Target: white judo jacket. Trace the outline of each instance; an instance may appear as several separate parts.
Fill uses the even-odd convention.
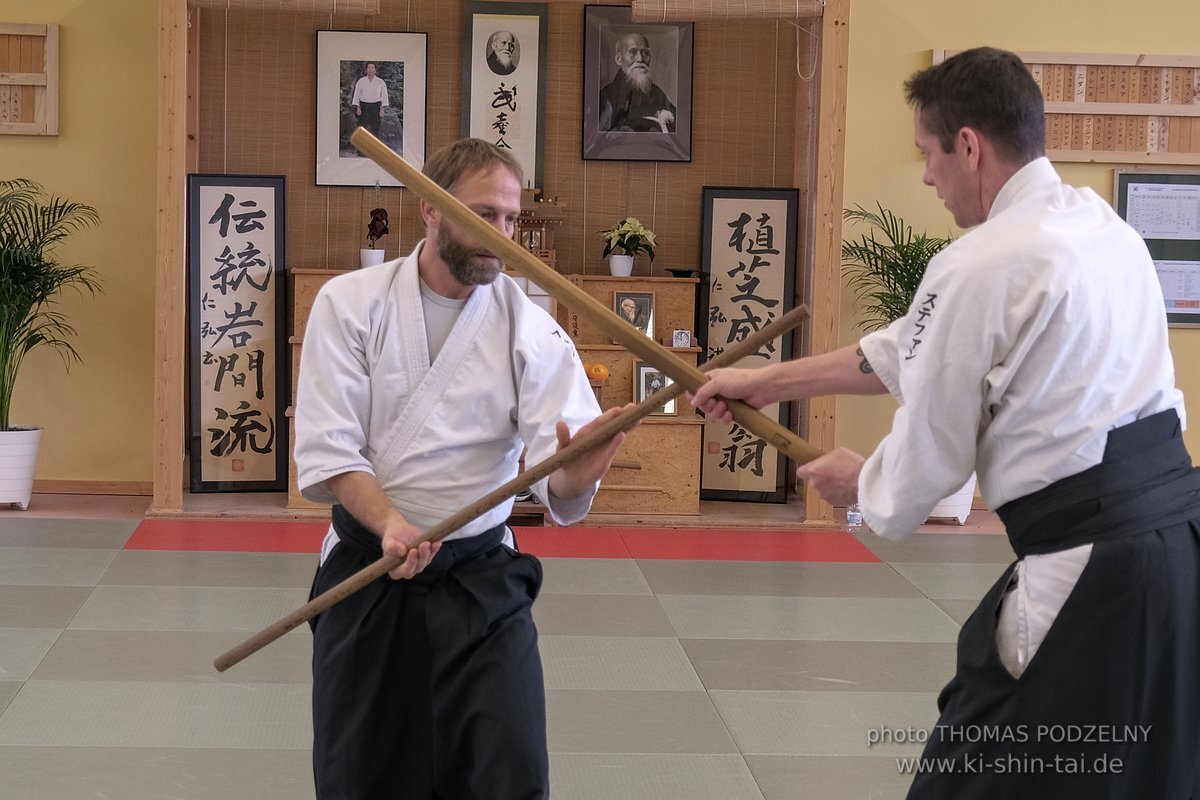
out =
[[[1149,254],[1140,237],[1094,191],[1064,185],[1047,158],[1040,158],[1020,169],[999,192],[986,222],[961,237],[932,259],[907,316],[860,341],[865,357],[899,404],[892,430],[866,462],[860,475],[859,496],[865,520],[875,532],[890,539],[911,535],[941,498],[958,489],[975,469],[984,499],[992,509],[1100,463],[1110,429],[1173,407],[1184,420],[1183,396],[1175,387],[1162,293]]]
[[[526,463],[533,465],[555,454],[555,421],[564,419],[573,433],[601,413],[570,338],[545,311],[531,302],[511,279],[501,273],[492,284],[475,288],[435,362],[430,365],[416,261],[423,241],[409,257],[335,277],[324,285],[315,300],[304,335],[295,413],[295,454],[299,487],[305,498],[322,503],[334,501],[324,481],[346,471],[363,471],[376,476],[390,500],[412,525],[426,529],[475,502],[516,475],[523,447],[528,448]],[[551,496],[544,478],[532,487],[558,524],[572,524],[587,513],[596,490],[568,502]],[[446,538],[474,535],[504,522],[513,504],[507,501]]]

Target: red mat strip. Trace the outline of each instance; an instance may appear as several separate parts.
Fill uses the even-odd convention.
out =
[[[521,549],[542,557],[693,560],[876,563],[881,560],[848,532],[733,529],[684,529],[553,527],[517,527],[515,533]],[[236,552],[317,553],[328,526],[320,522],[257,522],[214,520],[152,520],[143,520],[126,544],[126,549]]]

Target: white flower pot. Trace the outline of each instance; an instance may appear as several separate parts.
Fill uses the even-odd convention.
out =
[[[956,519],[959,525],[964,525],[970,513],[976,485],[976,476],[973,472],[967,482],[957,491],[940,501],[929,514],[929,518],[951,518]]]
[[[42,429],[27,427],[15,427],[11,430],[0,432],[0,505],[9,504],[17,504],[23,511],[28,509],[32,491],[33,481]]]
[[[630,255],[614,254],[609,255],[609,266],[611,276],[626,277],[631,276],[633,265],[634,256]]]
[[[360,266],[364,268],[377,265],[382,263],[386,260],[385,251],[381,248],[377,249],[365,248],[360,250]]]

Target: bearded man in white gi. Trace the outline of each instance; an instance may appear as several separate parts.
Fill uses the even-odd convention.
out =
[[[545,798],[549,794],[544,689],[531,606],[542,581],[538,559],[518,552],[506,520],[512,503],[501,504],[436,545],[406,546],[429,528],[514,478],[523,448],[530,463],[540,462],[622,409],[613,409],[602,417],[572,342],[559,326],[501,271],[501,263],[434,208],[420,204],[427,236],[408,257],[327,281],[315,300],[304,337],[295,419],[298,483],[306,498],[336,504],[312,592],[321,593],[386,554],[406,558],[393,572],[324,612],[314,620],[314,768],[319,800],[383,798]],[[424,173],[509,237],[520,212],[522,169],[509,152],[481,140],[467,138],[441,150],[426,162]],[[623,434],[533,486],[555,522],[568,525],[584,516]]]
[[[975,227],[933,258],[906,317],[856,344],[827,354],[754,370],[715,371],[693,401],[712,416],[729,419],[722,396],[761,406],[778,400],[838,393],[891,393],[900,403],[891,432],[868,459],[841,448],[797,470],[832,504],[859,503],[866,522],[880,536],[899,539],[912,533],[937,503],[977,471],[984,499],[999,513],[1018,559],[991,589],[960,632],[956,675],[939,696],[939,715],[908,797],[945,800],[1147,798],[1178,800],[1200,797],[1200,477],[1182,443],[1183,401],[1174,383],[1163,299],[1147,249],[1137,234],[1093,191],[1065,186],[1044,154],[1044,101],[1039,88],[1017,55],[980,47],[916,74],[905,86],[915,113],[915,142],[925,161],[924,182],[935,189],[960,227]]]

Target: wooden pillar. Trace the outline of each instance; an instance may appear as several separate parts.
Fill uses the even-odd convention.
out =
[[[821,20],[819,79],[819,105],[817,119],[815,166],[813,181],[814,201],[812,310],[809,353],[818,354],[838,348],[841,298],[841,253],[845,142],[850,0],[827,0]],[[835,397],[822,397],[809,400],[805,430],[809,442],[824,452],[834,447]],[[806,484],[804,495],[806,520],[812,522],[832,522],[833,507]],[[798,157],[796,168],[796,185],[807,185],[806,167]],[[797,113],[805,113],[808,109],[800,102]]]
[[[157,181],[155,271],[155,325],[153,498],[150,513],[169,513],[182,511],[184,447],[185,291],[185,257],[184,248],[187,111],[187,0],[158,0],[158,86]]]

